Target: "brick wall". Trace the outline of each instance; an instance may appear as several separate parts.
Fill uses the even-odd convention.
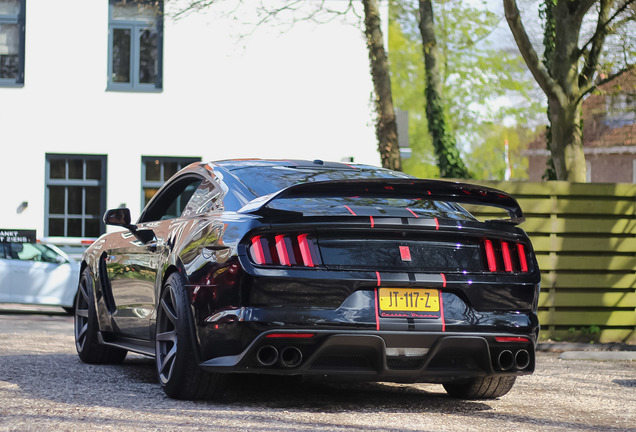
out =
[[[583,104],[584,148],[592,182],[633,183],[635,178],[634,165],[636,158],[636,72],[629,74],[625,74],[604,86],[600,92],[590,95]],[[545,171],[547,155],[545,133],[541,133],[535,140],[530,143],[524,155],[528,157],[529,165],[529,181],[540,181]]]

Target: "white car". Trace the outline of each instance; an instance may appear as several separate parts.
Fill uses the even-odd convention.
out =
[[[22,243],[9,242],[0,244],[0,303],[12,303],[59,306],[72,314],[79,278],[79,263],[55,246],[50,244],[26,242]]]

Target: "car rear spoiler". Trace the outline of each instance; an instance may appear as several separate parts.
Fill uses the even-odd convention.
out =
[[[501,222],[519,224],[526,220],[517,201],[511,196],[499,190],[483,186],[454,182],[434,180],[408,179],[365,179],[363,180],[340,180],[302,183],[281,190],[275,193],[262,196],[251,201],[239,210],[238,213],[255,214],[264,214],[268,205],[276,200],[294,198],[358,197],[415,198],[495,207],[505,209],[511,219],[492,220],[491,222]]]

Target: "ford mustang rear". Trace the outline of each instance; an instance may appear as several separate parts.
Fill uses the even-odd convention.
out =
[[[195,164],[181,171],[159,191],[133,226],[127,208],[108,211],[105,222],[124,227],[126,231],[104,235],[85,253],[76,314],[76,343],[81,359],[88,362],[120,362],[128,349],[155,357],[161,386],[170,397],[194,399],[219,395],[232,373],[320,376],[373,381],[442,383],[451,396],[467,398],[496,398],[510,391],[517,376],[534,372],[535,346],[539,328],[537,310],[540,275],[530,240],[517,225],[525,219],[513,197],[495,189],[459,183],[414,179],[403,174],[377,168],[323,162],[250,160]],[[505,219],[477,221],[461,204],[497,207],[508,213]]]

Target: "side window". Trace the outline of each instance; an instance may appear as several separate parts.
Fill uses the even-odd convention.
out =
[[[141,170],[142,176],[141,180],[142,192],[142,209],[146,206],[150,200],[163,184],[181,169],[192,163],[201,161],[201,157],[176,157],[154,156],[142,156],[142,163]]]
[[[42,252],[34,245],[30,243],[11,243],[12,259],[18,259],[24,261],[42,261]]]
[[[24,82],[25,48],[25,6],[26,0],[0,0],[0,86],[23,86]]]
[[[131,0],[109,0],[109,40],[108,63],[108,90],[137,91],[160,91],[162,87],[163,16],[163,1]]]
[[[191,198],[201,183],[203,179],[199,177],[187,176],[177,180],[172,184],[161,192],[161,193],[144,211],[139,221],[140,223],[172,219],[180,217],[183,213]]]
[[[182,215],[185,217],[208,213],[214,211],[224,211],[223,200],[223,195],[221,188],[212,182],[206,179],[199,186],[193,195],[185,209]]]
[[[33,245],[40,251],[41,255],[41,261],[45,262],[54,263],[58,263],[65,262],[67,259],[60,255],[48,246],[40,243],[38,243]]]

